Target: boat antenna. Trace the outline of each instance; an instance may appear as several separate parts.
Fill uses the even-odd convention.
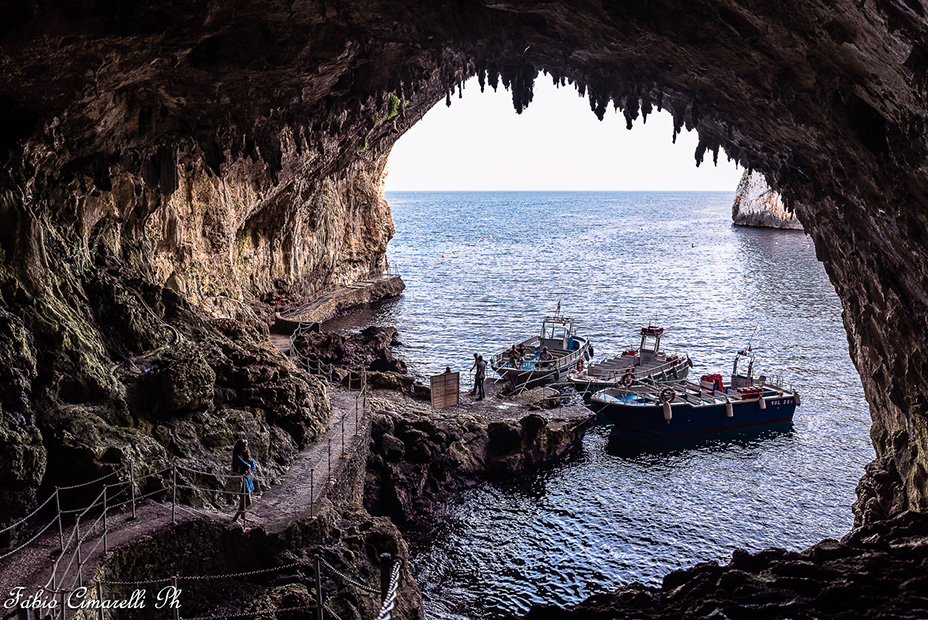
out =
[[[753,338],[757,331],[758,327],[755,325],[754,329],[749,339],[747,351],[750,353],[752,350],[752,344]]]

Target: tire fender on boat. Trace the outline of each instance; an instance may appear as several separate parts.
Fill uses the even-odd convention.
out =
[[[662,406],[663,408],[663,417],[668,424],[672,419],[672,410],[671,405],[669,401],[664,401]]]
[[[800,397],[797,391],[795,394],[794,392],[794,401],[796,406],[800,406]]]
[[[758,402],[760,410],[765,410],[766,408],[766,403],[764,399],[763,394],[760,395]]]
[[[583,358],[581,358],[577,360],[576,368],[578,373],[582,373],[584,369],[584,362]]]
[[[733,407],[730,401],[726,401],[725,406],[725,415],[730,418],[733,417]]]

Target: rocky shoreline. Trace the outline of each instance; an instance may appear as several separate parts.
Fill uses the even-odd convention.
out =
[[[648,620],[676,620],[682,618],[710,618],[722,620],[836,619],[841,620],[885,619],[914,620],[928,618],[928,515],[906,511],[890,519],[856,529],[839,540],[825,540],[802,552],[771,549],[752,554],[739,550],[734,552],[730,563],[723,566],[710,562],[666,574],[660,587],[650,587],[635,583],[604,594],[595,595],[573,607],[534,606],[523,620],[604,620],[616,618]]]
[[[543,409],[537,400],[519,403],[492,396],[500,387],[493,385],[488,400],[478,404],[465,395],[463,405],[440,411],[432,411],[428,405],[400,393],[393,393],[384,398],[373,398],[371,404],[373,415],[368,473],[364,504],[371,513],[388,516],[402,528],[426,524],[436,508],[453,492],[495,476],[517,476],[554,462],[580,447],[584,435],[596,417],[583,407]]]

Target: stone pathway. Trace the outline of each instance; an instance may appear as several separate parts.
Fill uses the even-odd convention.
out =
[[[280,483],[255,496],[252,508],[248,515],[249,527],[261,527],[270,533],[282,531],[295,520],[309,517],[342,471],[345,456],[353,454],[365,439],[368,418],[364,418],[357,392],[329,386],[332,411],[326,432],[315,442],[302,451],[293,462]],[[24,595],[33,594],[49,580],[55,559],[59,556],[59,538],[57,525],[53,527],[26,548],[0,562],[0,593],[6,602],[13,587],[25,587]],[[111,551],[173,528],[170,488],[163,503],[146,499],[137,505],[136,518],[132,518],[130,507],[107,515],[107,547]],[[179,524],[197,519],[218,523],[228,523],[234,511],[223,512],[177,504],[176,519]],[[100,537],[95,536],[83,544],[84,584],[88,585],[103,556],[103,545],[92,551]],[[59,583],[68,588],[77,578],[77,559],[65,575],[63,564],[59,571]],[[64,533],[65,542],[71,536],[74,526],[67,518]],[[94,522],[98,513],[84,520]]]
[[[332,316],[341,309],[373,301],[379,297],[372,295],[375,290],[396,281],[402,285],[399,275],[385,274],[381,277],[365,280],[360,280],[325,294],[301,305],[285,309],[279,312],[278,318],[291,322],[294,326],[298,323],[315,323],[323,321]]]

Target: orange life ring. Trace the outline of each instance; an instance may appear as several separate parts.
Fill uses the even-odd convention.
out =
[[[577,362],[576,367],[577,371],[579,372],[583,372],[584,368],[584,361],[581,357]]]
[[[662,403],[672,403],[675,399],[675,391],[671,388],[668,387],[661,391],[659,396]]]
[[[629,387],[635,380],[635,376],[633,372],[628,372],[623,375],[620,382],[625,387]]]

